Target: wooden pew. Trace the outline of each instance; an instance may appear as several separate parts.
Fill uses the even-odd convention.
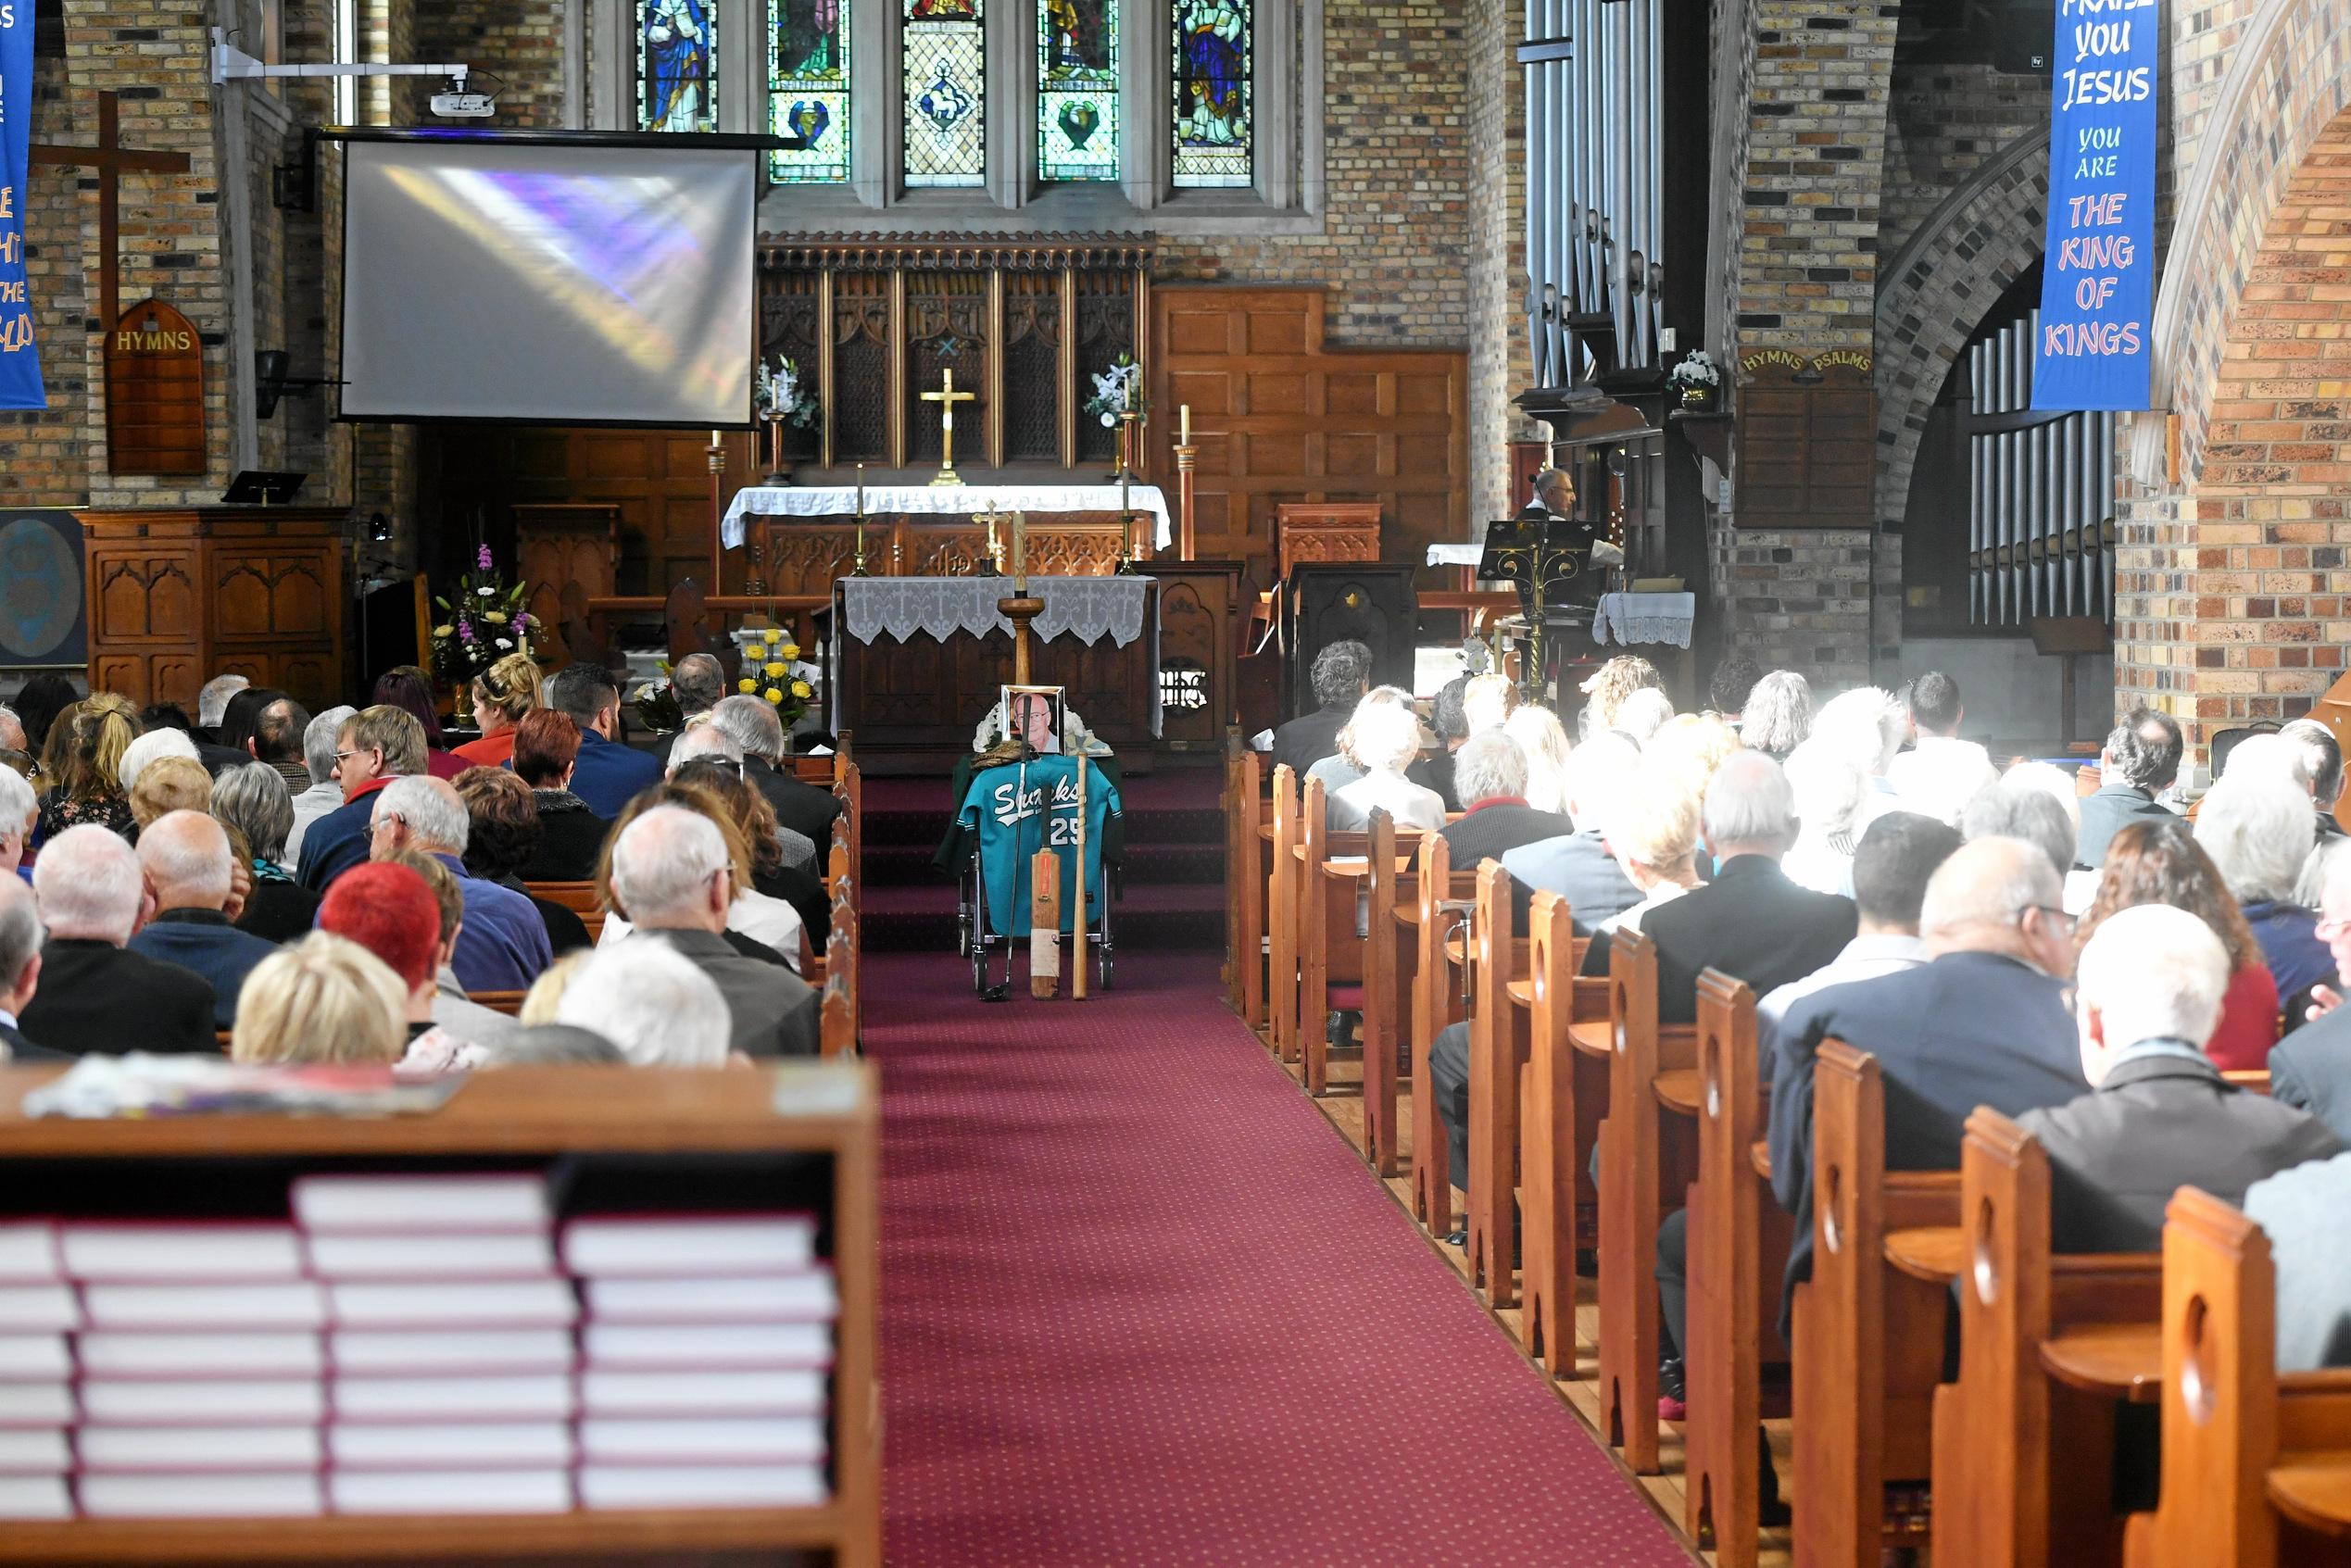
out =
[[[1697,1179],[1690,1188],[1686,1269],[1688,1344],[1683,1347],[1688,1410],[1685,1432],[1685,1528],[1693,1540],[1714,1547],[1718,1568],[1752,1568],[1757,1560],[1763,1457],[1758,1444],[1763,1366],[1788,1357],[1775,1322],[1793,1222],[1770,1195],[1753,1155],[1767,1119],[1767,1092],[1758,1054],[1754,994],[1746,985],[1709,969],[1699,979],[1697,996]]]
[[[1654,943],[1637,931],[1620,930],[1611,937],[1608,987],[1612,1043],[1607,1106],[1599,1141],[1599,1236],[1600,1399],[1603,1430],[1637,1474],[1660,1471],[1658,1420],[1659,1306],[1654,1279],[1655,1237],[1667,1203],[1683,1204],[1694,1171],[1695,1030],[1688,1025],[1659,1026]],[[1660,1101],[1671,1074],[1671,1104]]]
[[[1962,1152],[1961,1203],[1967,1249],[1959,1293],[1961,1355],[1958,1381],[1937,1389],[1933,1408],[1934,1560],[2001,1568],[2034,1568],[2045,1562],[2093,1568],[2120,1561],[2122,1521],[2110,1511],[2114,1399],[2151,1398],[2160,1385],[2152,1376],[2139,1388],[2084,1374],[2096,1365],[2128,1365],[2157,1354],[2162,1272],[2159,1253],[2052,1256],[2050,1162],[2038,1142],[2005,1116],[1981,1107],[1969,1117]]]
[[[1267,912],[1266,852],[1271,833],[1271,810],[1259,754],[1243,747],[1234,759],[1227,800],[1227,911],[1229,990],[1232,1005],[1253,1031],[1264,1027],[1264,941]]]
[[[1427,1078],[1429,1052],[1437,1034],[1464,1016],[1463,989],[1448,950],[1459,945],[1451,941],[1463,926],[1469,904],[1456,890],[1458,883],[1468,882],[1474,893],[1474,873],[1456,874],[1450,866],[1450,845],[1439,833],[1422,837],[1417,886],[1411,1049],[1413,1147],[1411,1185],[1413,1213],[1432,1234],[1442,1236],[1452,1229],[1450,1153]]]
[[[1589,1169],[1606,1086],[1606,1063],[1574,1050],[1568,1034],[1577,1022],[1606,1021],[1609,984],[1579,976],[1586,943],[1574,935],[1571,907],[1561,895],[1542,891],[1530,901],[1528,978],[1511,987],[1527,1010],[1527,1057],[1520,1068],[1519,1142],[1522,1316],[1522,1347],[1554,1376],[1573,1375],[1577,1369],[1577,1257],[1593,1239],[1585,1219],[1597,1201]]]
[[[1267,1043],[1281,1060],[1294,1060],[1298,991],[1296,947],[1299,823],[1299,796],[1295,773],[1285,764],[1275,769],[1271,853],[1267,872],[1268,951],[1266,1027]]]
[[[525,884],[525,889],[532,896],[557,904],[579,916],[586,929],[591,944],[599,941],[607,917],[597,884],[592,881],[575,882],[547,882]]]
[[[1527,1025],[1521,1008],[1514,1006],[1509,988],[1515,978],[1511,878],[1499,860],[1486,859],[1477,869],[1476,905],[1466,936],[1469,984],[1467,1210],[1465,1248],[1471,1286],[1484,1285],[1491,1308],[1506,1308],[1515,1301],[1516,1162],[1519,1142],[1519,1073]]]
[[[1367,834],[1370,877],[1364,961],[1363,1052],[1361,1152],[1380,1178],[1395,1175],[1398,1168],[1397,1105],[1399,1042],[1407,1041],[1414,1014],[1412,996],[1416,962],[1418,838],[1410,834],[1401,846],[1389,813],[1377,807],[1371,811]]]
[[[862,808],[861,773],[849,749],[849,736],[844,734],[835,762],[833,791],[844,807],[838,821],[847,822],[850,863],[853,871],[862,870]]]
[[[469,994],[468,999],[480,1006],[510,1017],[518,1015],[527,992],[523,990],[485,990]]]
[[[858,936],[853,882],[845,877],[835,892],[825,951],[825,968],[820,1009],[820,1054],[826,1059],[857,1054],[859,1044]]]
[[[1950,1279],[1959,1267],[1955,1250],[1913,1232],[1940,1232],[1955,1242],[1961,1198],[1955,1172],[1887,1172],[1884,1156],[1884,1086],[1876,1059],[1831,1037],[1817,1048],[1815,1073],[1813,1275],[1796,1290],[1793,1324],[1794,1541],[1796,1560],[1811,1568],[1877,1568],[1883,1547],[1925,1544],[1918,1519],[1905,1512],[1888,1518],[1887,1484],[1923,1484],[1930,1474],[1931,1403],[1942,1370]]]
[[[2351,1368],[2281,1374],[2275,1365],[2275,1270],[2268,1236],[2240,1210],[2197,1189],[2182,1186],[2168,1206],[2163,1251],[2162,1492],[2156,1511],[2131,1515],[2126,1532],[2125,1562],[2132,1568],[2270,1568],[2351,1562]]]
[[[1298,940],[1300,978],[1297,1027],[1304,1086],[1309,1094],[1319,1097],[1327,1091],[1328,1065],[1327,1012],[1341,1003],[1331,995],[1335,986],[1351,986],[1360,992],[1364,976],[1364,943],[1356,935],[1358,894],[1369,873],[1370,837],[1361,832],[1335,833],[1328,826],[1328,799],[1323,780],[1308,779],[1301,811]]]

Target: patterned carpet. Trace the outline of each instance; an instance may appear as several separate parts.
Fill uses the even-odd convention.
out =
[[[951,958],[874,954],[868,970],[866,1042],[885,1073],[883,1373],[886,1401],[886,1556],[898,1568],[1046,1568],[1081,1564],[1687,1564],[1690,1559],[1341,1141],[1217,999],[1213,960],[1128,951],[1113,991],[1091,1000],[979,1005]]]

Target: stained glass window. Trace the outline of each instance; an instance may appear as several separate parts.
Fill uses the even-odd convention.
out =
[[[1038,177],[1051,181],[1112,180],[1119,175],[1118,0],[1038,0]]]
[[[904,118],[903,178],[909,187],[980,186],[985,178],[985,54],[983,0],[903,0]]]
[[[1253,142],[1252,7],[1249,0],[1174,0],[1174,183],[1179,187],[1247,187],[1252,182]]]
[[[849,178],[849,0],[770,0],[768,69],[771,132],[788,143],[770,154],[770,177],[778,183],[844,182]]]
[[[706,132],[717,129],[714,67],[716,38],[715,0],[636,0],[635,54],[638,89],[637,124],[641,131]]]

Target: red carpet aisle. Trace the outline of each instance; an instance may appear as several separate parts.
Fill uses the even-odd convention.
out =
[[[1690,1560],[1323,1120],[1214,997],[1214,960],[1190,955],[1150,959],[1123,950],[1114,991],[1088,1002],[976,1004],[966,967],[943,957],[874,955],[867,972],[865,1043],[885,1068],[883,1334],[887,1560],[896,1568],[1125,1564],[1680,1565]]]

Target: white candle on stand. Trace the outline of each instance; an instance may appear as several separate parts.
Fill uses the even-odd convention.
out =
[[[1190,445],[1189,431],[1189,405],[1182,405],[1179,408],[1180,423],[1179,445]]]

